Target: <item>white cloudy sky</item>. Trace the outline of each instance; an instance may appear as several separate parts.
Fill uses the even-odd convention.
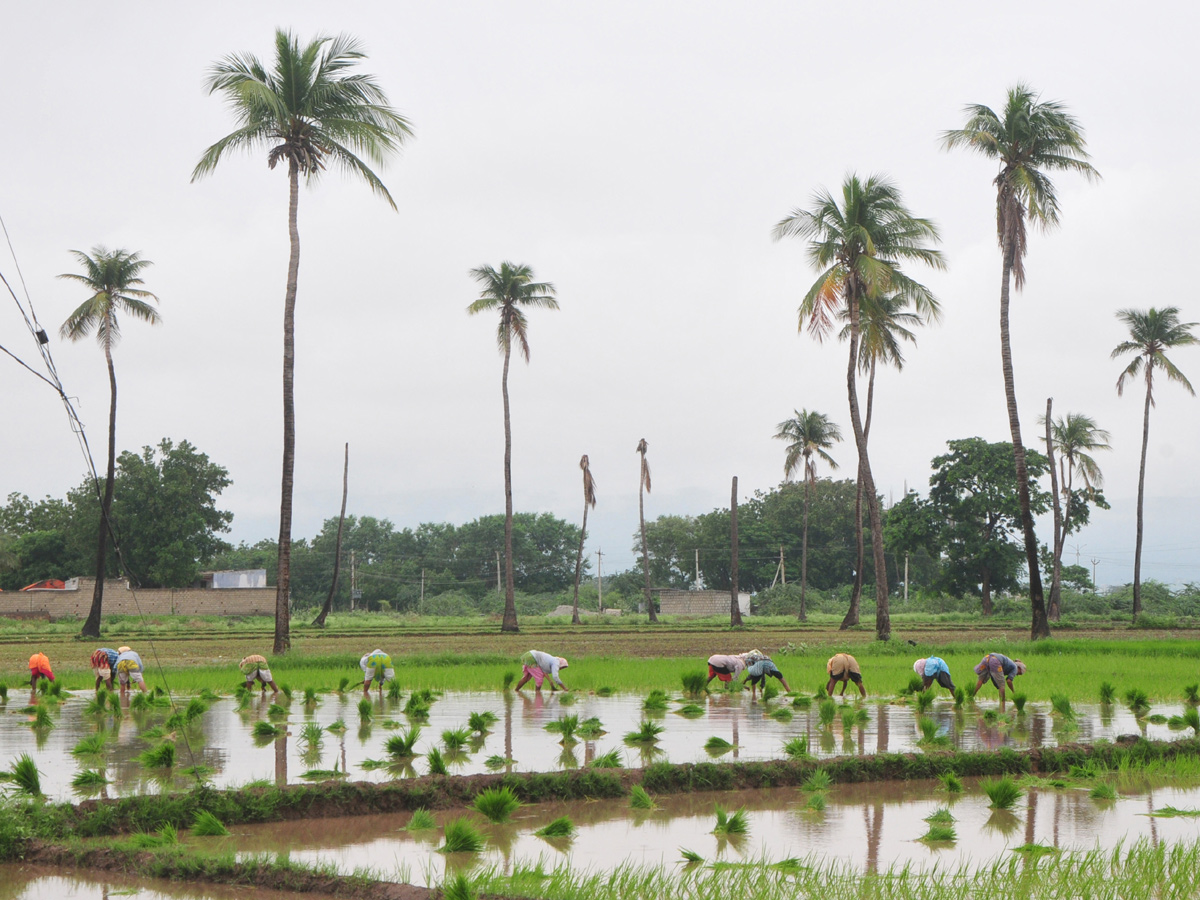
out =
[[[298,439],[295,535],[310,536],[338,510],[343,442],[351,443],[351,512],[390,518],[398,527],[502,512],[500,372],[493,321],[464,313],[477,291],[466,270],[511,258],[557,286],[562,310],[531,314],[532,365],[512,369],[515,505],[578,519],[580,453],[589,453],[600,492],[589,545],[604,547],[606,572],[632,565],[639,437],[648,440],[654,483],[647,514],[700,513],[727,504],[733,474],[744,496],[779,483],[784,446],[770,435],[797,406],[826,411],[847,430],[843,345],[819,346],[796,331],[796,302],[813,278],[798,243],[771,243],[772,224],[851,170],[893,177],[915,212],[938,221],[950,270],[921,276],[942,300],[944,323],[923,333],[903,373],[880,376],[872,456],[879,488],[888,498],[927,484],[930,459],[956,436],[1007,440],[997,329],[999,258],[994,236],[993,166],[981,158],[939,151],[938,133],[960,125],[965,102],[996,104],[1017,79],[1067,103],[1084,125],[1102,183],[1059,177],[1064,227],[1031,240],[1027,290],[1014,298],[1012,342],[1027,444],[1049,395],[1058,411],[1087,411],[1114,435],[1103,462],[1112,509],[1070,542],[1106,585],[1131,580],[1141,395],[1115,396],[1117,308],[1180,305],[1185,322],[1200,320],[1200,302],[1186,275],[1198,195],[1192,5],[1040,6],[1012,16],[973,4],[644,2],[406,3],[21,4],[6,9],[0,43],[5,139],[0,146],[0,209],[40,320],[52,333],[84,296],[54,275],[73,270],[68,250],[103,244],[139,250],[154,262],[146,284],[161,297],[162,327],[128,323],[118,353],[120,449],[185,437],[229,469],[234,482],[221,501],[236,514],[232,539],[253,541],[277,532],[282,305],[287,251],[285,175],[260,157],[231,157],[206,181],[188,182],[202,150],[233,127],[221,101],[202,90],[207,65],[233,50],[269,56],[276,25],[307,35],[347,31],[365,41],[372,71],[417,135],[383,175],[400,208],[396,214],[361,185],[330,176],[300,197],[302,256],[297,322]],[[1144,573],[1175,584],[1200,580],[1199,401],[1164,383],[1151,422]],[[84,466],[54,394],[6,358],[0,358],[0,494],[60,495],[81,480]],[[108,388],[97,345],[54,341],[53,357],[102,453]],[[31,359],[35,348],[9,297],[0,298],[0,344]],[[1178,365],[1200,380],[1200,349],[1178,351]],[[0,273],[15,276],[13,258],[0,251]],[[834,454],[852,472],[850,443]]]

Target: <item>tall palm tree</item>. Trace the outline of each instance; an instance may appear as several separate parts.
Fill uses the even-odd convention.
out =
[[[857,393],[856,374],[859,364],[863,299],[893,293],[903,296],[918,313],[927,313],[936,302],[929,290],[900,271],[903,262],[920,262],[939,269],[946,266],[940,252],[925,245],[938,240],[938,232],[932,221],[914,216],[903,203],[899,188],[877,175],[863,180],[851,173],[843,183],[840,201],[823,188],[814,195],[812,210],[796,209],[774,227],[774,239],[792,236],[808,239],[808,259],[821,273],[802,301],[798,311],[800,329],[807,325],[818,338],[829,329],[836,312],[843,307],[849,320],[849,349],[846,380],[852,426],[858,453],[859,475],[866,498],[871,529],[877,604],[876,628],[879,641],[891,639],[887,577],[882,538],[882,516],[870,466],[867,442]]]
[[[1025,283],[1024,259],[1027,249],[1026,219],[1047,231],[1059,223],[1059,205],[1055,187],[1047,174],[1056,171],[1074,171],[1094,180],[1099,174],[1089,162],[1082,130],[1076,119],[1058,102],[1041,100],[1027,85],[1019,84],[1009,90],[1001,115],[984,105],[973,104],[966,106],[967,121],[964,128],[942,133],[943,148],[965,147],[997,162],[1000,168],[994,180],[997,190],[997,234],[1002,256],[1002,276],[1000,300],[1001,360],[1018,486],[1019,500],[1029,576],[1032,613],[1031,636],[1035,639],[1050,635],[1039,570],[1038,547],[1030,505],[1029,482],[1016,399],[1009,329],[1010,280],[1019,291]]]
[[[96,577],[91,609],[80,634],[89,637],[99,637],[107,552],[115,473],[115,439],[117,400],[117,386],[112,350],[120,338],[119,313],[153,324],[161,322],[160,314],[148,301],[158,302],[157,296],[137,286],[144,284],[140,274],[153,263],[136,253],[121,249],[109,250],[102,246],[95,246],[90,255],[81,251],[71,251],[83,269],[83,274],[67,273],[57,277],[82,284],[92,295],[72,312],[59,330],[62,337],[77,341],[94,333],[105,354],[110,386],[110,401],[106,477],[102,499],[97,544]]]
[[[884,294],[876,297],[864,297],[861,304],[860,370],[868,376],[867,400],[863,428],[868,445],[873,415],[875,377],[878,364],[892,365],[898,370],[903,369],[904,359],[900,341],[916,342],[916,337],[911,329],[928,321],[940,321],[940,305],[933,299],[924,314],[907,311],[907,298],[893,294]],[[858,623],[865,557],[863,534],[862,477],[857,479],[855,509],[857,560],[849,608],[840,626],[842,631]],[[843,340],[848,340],[850,328],[847,320],[838,336]],[[844,308],[839,313],[839,318],[846,320],[849,312]]]
[[[286,162],[289,186],[288,220],[290,252],[284,302],[283,377],[283,448],[274,653],[283,653],[290,647],[289,612],[291,530],[295,445],[294,384],[294,320],[300,252],[297,214],[300,178],[311,184],[331,165],[364,181],[395,210],[393,198],[368,163],[383,164],[411,134],[409,122],[388,106],[386,95],[372,76],[352,70],[365,56],[360,44],[350,36],[318,37],[302,45],[290,31],[276,29],[274,67],[268,70],[258,58],[248,53],[231,54],[209,68],[207,91],[223,95],[239,126],[207,149],[193,171],[193,181],[214,171],[227,151],[266,151],[269,169]]]
[[[794,411],[794,417],[778,424],[775,438],[788,441],[784,466],[786,478],[791,478],[802,466],[804,485],[804,506],[802,532],[801,586],[799,621],[806,621],[807,544],[810,495],[810,487],[816,483],[816,464],[818,459],[824,460],[832,470],[839,466],[827,451],[834,443],[842,440],[840,429],[823,413],[803,409]]]
[[[647,540],[644,513],[644,502],[643,493],[649,493],[651,489],[651,480],[649,467],[646,458],[648,445],[644,438],[639,440],[636,451],[640,456],[639,505],[639,515],[642,550],[642,562],[644,573],[644,597],[648,610],[650,622],[657,624],[658,620],[651,592]]]
[[[1195,391],[1187,378],[1166,355],[1167,350],[1200,343],[1200,339],[1190,332],[1199,323],[1180,323],[1178,307],[1166,307],[1160,310],[1153,307],[1145,311],[1129,309],[1120,310],[1116,316],[1129,328],[1130,339],[1121,343],[1112,351],[1111,358],[1133,353],[1133,357],[1119,377],[1116,384],[1118,395],[1122,396],[1125,380],[1143,374],[1146,387],[1141,455],[1140,460],[1137,508],[1137,527],[1133,589],[1134,593],[1133,616],[1135,620],[1142,611],[1140,570],[1143,536],[1144,485],[1148,439],[1150,409],[1154,405],[1153,388],[1155,368],[1161,369],[1169,381],[1178,382],[1194,397]]]
[[[1094,419],[1082,413],[1069,413],[1054,420],[1049,416],[1050,405],[1048,401],[1048,414],[1043,424],[1048,424],[1048,455],[1051,462],[1052,488],[1055,492],[1055,520],[1052,565],[1052,576],[1048,616],[1053,622],[1060,618],[1061,563],[1066,536],[1072,528],[1071,519],[1075,477],[1079,477],[1088,496],[1094,495],[1103,485],[1103,475],[1091,453],[1110,449],[1108,431],[1099,428]],[[1057,474],[1053,469],[1057,459]]]
[[[558,308],[553,284],[533,282],[533,274],[529,265],[518,265],[504,260],[499,270],[487,265],[470,270],[470,275],[482,286],[479,298],[467,307],[467,312],[472,315],[498,308],[500,317],[496,340],[504,359],[502,385],[505,442],[504,447],[505,519],[504,537],[505,547],[505,607],[501,632],[519,632],[515,607],[512,540],[513,516],[511,467],[511,429],[509,399],[507,382],[513,341],[528,364],[530,357],[530,349],[527,336],[527,319],[522,307]]]
[[[578,595],[582,564],[583,550],[586,536],[588,509],[596,507],[596,484],[591,474],[588,455],[584,454],[581,458],[579,465],[583,475],[583,486],[584,504],[583,517],[575,574],[572,624],[580,624],[578,608]]]

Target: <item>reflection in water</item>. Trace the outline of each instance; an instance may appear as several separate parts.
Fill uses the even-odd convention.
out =
[[[285,786],[288,782],[288,769],[287,758],[288,736],[286,732],[275,740],[275,784],[278,786]]]

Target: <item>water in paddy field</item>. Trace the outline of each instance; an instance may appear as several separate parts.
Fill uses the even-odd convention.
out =
[[[13,864],[0,866],[0,900],[111,900],[118,897],[135,897],[139,900],[238,900],[250,896],[258,900],[288,900],[297,894],[257,888],[249,889],[241,885],[207,885],[185,884],[158,879],[129,878],[119,875],[78,870],[65,875],[61,869]],[[325,895],[305,894],[306,900],[330,900]]]
[[[20,754],[29,752],[39,768],[43,793],[54,800],[76,800],[95,795],[110,797],[186,789],[196,783],[180,770],[196,764],[206,767],[213,785],[226,788],[261,779],[275,784],[302,783],[305,771],[337,769],[357,781],[381,781],[428,773],[427,751],[436,746],[443,750],[451,775],[487,772],[488,757],[512,758],[512,772],[554,771],[582,766],[601,754],[616,750],[627,768],[658,761],[683,762],[781,759],[784,742],[808,732],[810,752],[817,757],[917,751],[922,734],[912,706],[866,701],[866,724],[843,724],[840,712],[828,729],[820,724],[817,704],[795,709],[787,699],[752,702],[746,693],[718,694],[696,701],[704,710],[696,719],[677,714],[684,701],[674,698],[667,712],[643,713],[641,697],[517,693],[448,693],[435,699],[415,749],[419,755],[405,768],[366,770],[367,760],[387,760],[386,741],[415,723],[403,714],[405,700],[372,699],[373,723],[361,725],[358,708],[362,693],[326,694],[311,708],[299,699],[287,705],[284,717],[269,718],[271,699],[254,696],[249,708],[239,712],[233,699],[216,700],[192,725],[176,730],[174,768],[149,769],[136,756],[159,741],[143,738],[147,731],[163,724],[171,710],[160,709],[93,716],[84,711],[90,695],[80,694],[50,707],[54,728],[41,730],[29,727],[30,716],[19,711],[27,698],[15,690],[0,711],[0,769],[9,769]],[[1192,734],[1134,717],[1125,707],[1077,706],[1074,729],[1065,730],[1046,704],[1030,704],[1020,716],[1009,703],[1007,718],[995,722],[996,701],[956,710],[950,700],[938,700],[928,714],[949,747],[964,750],[1039,747],[1064,742],[1091,742],[1131,733],[1162,741]],[[606,735],[565,747],[544,726],[565,716],[599,719]],[[473,712],[491,712],[496,718],[491,731],[467,743],[457,754],[445,751],[442,731],[464,728]],[[110,783],[88,795],[71,788],[72,778],[84,768],[103,770]],[[629,746],[622,738],[648,719],[664,727],[656,743]],[[99,756],[74,756],[71,751],[81,739],[103,730],[108,738]],[[255,739],[252,728],[267,720],[286,730],[278,739]],[[719,737],[736,747],[716,756],[703,748],[709,737]],[[310,723],[323,729],[318,742],[310,743],[301,736]],[[1156,714],[1179,714],[1180,705],[1154,707]],[[339,719],[347,725],[342,735],[324,730]],[[784,708],[793,716],[782,722],[770,714]]]

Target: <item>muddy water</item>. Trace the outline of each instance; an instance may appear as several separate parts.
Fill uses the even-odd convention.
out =
[[[753,703],[745,694],[717,695],[700,701],[705,713],[689,719],[674,712],[643,713],[641,697],[568,695],[574,702],[564,703],[562,694],[448,693],[434,702],[416,749],[420,755],[408,768],[367,771],[364,761],[386,759],[386,739],[413,723],[403,714],[404,701],[374,700],[374,722],[361,726],[357,706],[362,694],[326,694],[314,708],[295,701],[276,723],[288,731],[279,739],[258,740],[251,735],[255,722],[268,720],[269,700],[254,699],[251,708],[238,712],[232,700],[217,700],[195,724],[176,733],[176,762],[174,770],[146,770],[135,757],[154,743],[143,738],[145,731],[164,722],[169,710],[126,711],[122,717],[85,715],[86,696],[72,697],[51,712],[57,727],[35,732],[18,711],[26,698],[14,693],[0,710],[0,768],[8,768],[20,753],[31,753],[40,768],[43,792],[57,800],[85,797],[71,788],[72,777],[82,768],[102,768],[111,782],[98,795],[115,796],[186,788],[194,783],[179,771],[196,763],[209,768],[211,782],[221,788],[257,780],[296,784],[309,769],[339,770],[356,780],[378,781],[427,773],[426,752],[442,743],[442,731],[464,727],[471,712],[491,711],[498,719],[492,730],[446,758],[452,775],[489,771],[484,762],[491,756],[511,757],[513,771],[549,771],[585,765],[596,756],[616,749],[628,768],[656,761],[761,760],[781,757],[784,741],[808,732],[814,756],[916,751],[921,734],[915,711],[907,706],[868,702],[866,724],[843,727],[840,715],[829,728],[821,726],[816,705],[795,709],[782,700]],[[1065,731],[1046,705],[1030,706],[1018,717],[1010,704],[1007,721],[989,722],[995,701],[957,711],[949,701],[937,701],[929,714],[951,747],[966,750],[1033,747],[1065,741],[1091,741],[1133,733],[1167,741],[1186,733],[1136,719],[1124,708],[1077,707],[1075,729]],[[545,725],[566,715],[599,718],[607,734],[564,747]],[[83,738],[102,729],[110,736],[102,756],[74,757],[69,751]],[[656,743],[630,746],[622,739],[648,718],[665,728]],[[310,722],[325,728],[340,719],[348,726],[343,735],[323,732],[319,746],[310,747],[300,736]],[[715,735],[736,746],[716,756],[703,748],[706,740]],[[780,721],[769,715],[780,708],[793,712],[790,721]],[[1179,706],[1162,706],[1153,712],[1168,715],[1180,713]]]
[[[296,894],[241,886],[200,886],[155,879],[130,879],[110,874],[102,876],[85,871],[72,871],[65,875],[62,870],[20,865],[0,865],[0,900],[105,900],[118,897],[135,896],[140,900],[232,900],[252,896],[257,900],[287,900]],[[309,900],[326,900],[323,895],[305,894]]]
[[[818,865],[846,864],[861,872],[875,873],[909,865],[919,869],[987,863],[1029,842],[1075,851],[1109,847],[1138,838],[1169,842],[1200,837],[1200,820],[1183,818],[1149,818],[1144,813],[1170,805],[1180,809],[1200,807],[1200,789],[1163,789],[1126,795],[1115,801],[1093,801],[1084,788],[1028,791],[1011,811],[995,811],[973,782],[954,800],[935,781],[839,786],[828,792],[824,811],[806,809],[809,793],[796,789],[762,792],[730,792],[659,798],[660,808],[650,812],[631,811],[625,800],[546,804],[522,808],[510,824],[488,825],[472,815],[487,839],[486,851],[473,855],[435,853],[443,823],[463,813],[438,814],[439,829],[414,835],[402,830],[409,815],[375,816],[245,827],[224,841],[243,852],[283,852],[294,861],[332,863],[345,873],[362,866],[399,880],[428,884],[439,882],[447,869],[493,865],[508,873],[518,865],[569,866],[575,869],[610,870],[621,864],[678,866],[682,847],[700,854],[707,861],[752,861],[813,857]],[[749,814],[749,834],[742,838],[721,838],[713,834],[717,802],[729,809],[744,807]],[[956,842],[931,845],[918,840],[929,828],[924,818],[945,807],[955,816]],[[579,831],[569,841],[539,839],[532,832],[562,815],[570,816]]]

